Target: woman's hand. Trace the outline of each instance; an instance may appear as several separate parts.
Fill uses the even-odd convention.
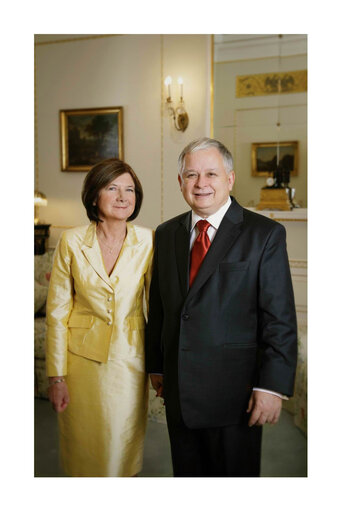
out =
[[[66,408],[70,400],[69,397],[68,388],[66,382],[64,381],[53,383],[56,380],[62,379],[62,377],[51,377],[49,379],[50,385],[48,390],[48,394],[50,402],[51,402],[54,409],[57,413],[63,412]]]

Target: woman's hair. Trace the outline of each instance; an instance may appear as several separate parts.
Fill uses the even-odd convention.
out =
[[[116,158],[111,158],[102,161],[93,166],[86,176],[83,184],[82,195],[82,201],[86,209],[87,215],[90,221],[101,222],[97,206],[100,191],[119,176],[126,173],[130,174],[134,182],[135,188],[135,195],[136,199],[135,208],[128,220],[134,220],[138,215],[142,204],[143,196],[143,191],[141,183],[133,170],[128,164]]]
[[[233,170],[233,159],[231,154],[228,150],[222,143],[217,140],[204,137],[193,141],[187,145],[181,153],[178,159],[178,172],[181,178],[184,168],[185,162],[185,158],[186,154],[192,153],[197,151],[206,149],[215,148],[219,151],[223,158],[223,163],[227,174]]]

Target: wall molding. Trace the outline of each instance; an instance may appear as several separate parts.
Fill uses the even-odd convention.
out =
[[[274,34],[254,34],[250,35],[244,34],[224,34],[220,35],[215,35],[215,62],[238,62],[246,60],[254,60],[268,58],[279,58],[302,56],[306,56],[307,52],[307,35],[303,34],[286,34],[282,35]]]
[[[292,221],[299,222],[307,222],[307,212],[308,212],[307,208],[295,208],[289,211],[271,210],[258,210],[254,207],[246,207],[246,209],[262,215],[267,217],[273,220],[281,222],[288,222]]]
[[[297,313],[303,314],[307,314],[307,306],[303,305],[296,305],[296,309]]]
[[[215,65],[214,58],[214,35],[211,35],[211,41],[210,39],[211,45],[211,75],[210,80],[211,78],[210,87],[210,138],[214,138],[214,63]]]
[[[161,129],[160,148],[160,201],[160,219],[162,224],[164,217],[164,121],[163,114],[165,98],[164,97],[164,37],[162,33],[160,36],[160,59],[161,85],[161,99],[160,112],[161,120],[160,125]]]
[[[216,61],[214,63],[215,65],[226,64],[230,64],[244,62],[250,61],[251,62],[256,61],[260,61],[274,59],[278,58],[278,56],[274,55],[275,56],[262,57],[248,58],[244,58],[236,60],[232,60]],[[307,57],[307,53],[303,53],[301,54],[289,55],[285,56],[281,56],[281,60],[287,59],[288,58],[292,59],[294,57]]]
[[[290,267],[294,268],[303,269],[307,269],[307,260],[289,259],[289,261]]]
[[[126,34],[100,34],[96,35],[91,35],[69,38],[71,37],[61,38],[64,36],[60,36],[60,38],[53,40],[42,41],[38,41],[34,43],[34,46],[40,46],[52,44],[66,43],[82,41],[87,41],[87,40],[104,38],[121,36]],[[35,35],[39,37],[39,33]]]
[[[289,259],[289,263],[292,279],[294,281],[299,284],[303,283],[306,287],[307,283],[307,273],[308,275],[307,266],[307,260],[301,260]]]

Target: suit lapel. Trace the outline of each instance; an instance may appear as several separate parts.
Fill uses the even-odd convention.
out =
[[[112,288],[113,286],[108,275],[105,270],[103,262],[99,245],[97,240],[96,233],[96,225],[93,221],[89,226],[85,236],[83,245],[81,249],[89,263],[102,280]]]
[[[180,284],[181,291],[184,297],[186,297],[188,291],[189,273],[189,255],[190,233],[191,212],[188,212],[181,218],[177,229],[175,233],[175,248],[178,272]]]
[[[243,213],[242,207],[234,200],[225,215],[218,229],[214,239],[200,268],[196,277],[188,293],[188,298],[189,298],[198,291],[211,275],[216,270],[217,266],[227,253],[240,234],[242,229]]]
[[[141,242],[139,242],[134,225],[127,222],[127,235],[122,246],[121,250],[113,270],[109,278],[112,280],[116,277],[114,276],[122,275],[124,271],[127,271],[127,267],[131,262],[135,249]]]
[[[117,275],[126,267],[134,249],[139,243],[134,226],[127,222],[127,234],[114,268],[109,278],[105,269],[101,253],[96,234],[96,227],[95,223],[91,223],[86,233],[82,250],[89,263],[101,279],[113,289],[114,287],[113,278]]]

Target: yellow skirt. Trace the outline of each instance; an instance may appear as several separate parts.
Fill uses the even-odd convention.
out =
[[[62,466],[66,475],[77,477],[126,477],[133,476],[141,470],[143,459],[143,450],[148,404],[148,393],[147,376],[144,369],[144,360],[138,357],[127,360],[118,358],[104,363],[96,362],[68,352],[68,374],[66,378],[71,401],[65,411],[59,414],[60,448]]]

